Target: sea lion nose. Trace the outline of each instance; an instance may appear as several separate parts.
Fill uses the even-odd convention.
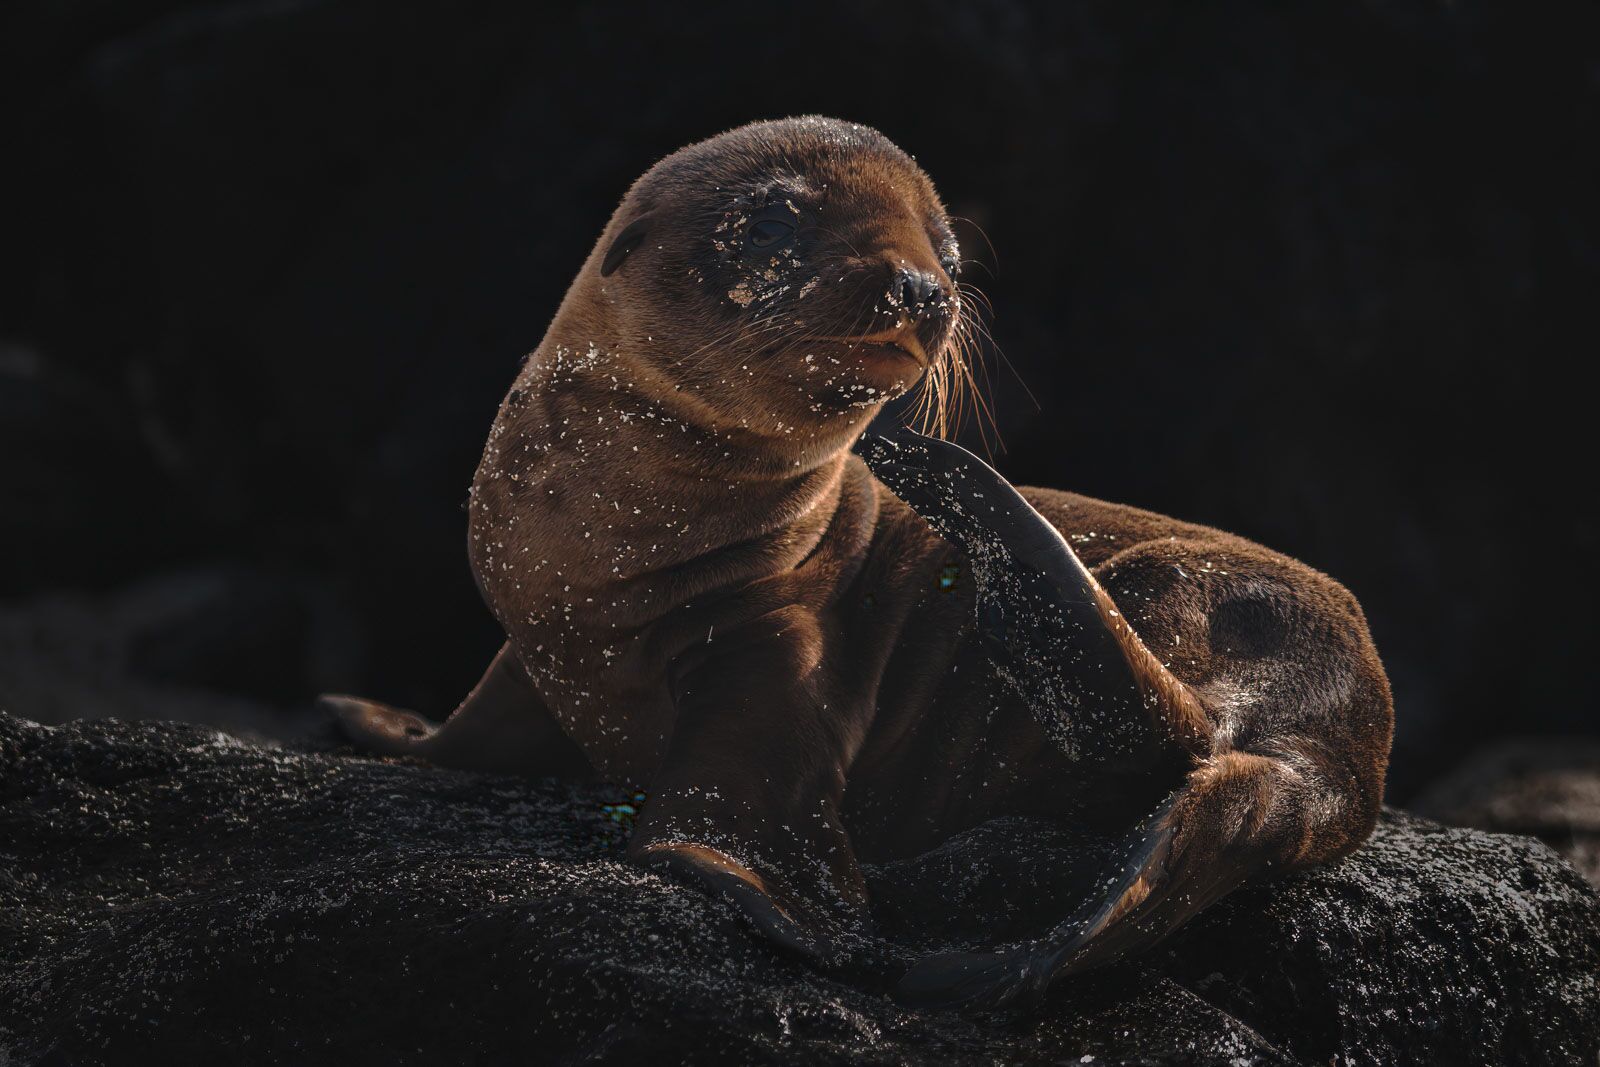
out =
[[[931,273],[910,268],[900,268],[894,276],[890,290],[892,302],[915,320],[945,315],[948,304],[948,294],[942,281]]]

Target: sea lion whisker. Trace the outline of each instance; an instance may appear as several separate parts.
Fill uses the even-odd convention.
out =
[[[745,324],[741,323],[736,323],[691,352],[676,359],[669,365],[675,367],[681,365],[710,350],[716,349],[738,337]]]
[[[956,283],[956,288],[964,298],[969,298],[979,303],[983,308],[986,314],[993,315],[992,303],[987,295],[979,286],[969,281],[962,280]]]
[[[952,215],[950,220],[964,222],[971,226],[982,238],[987,246],[996,268],[990,271],[991,276],[995,274],[999,266],[999,257],[998,252],[988,234],[975,220],[966,216]],[[963,260],[963,264],[970,263],[983,265],[987,271],[989,266],[981,260],[974,258]]]
[[[832,228],[828,227],[817,226],[815,228],[818,233],[834,237],[847,247],[857,259],[864,258],[860,252],[850,240],[844,235]]]
[[[981,332],[982,337],[987,343],[986,348],[999,357],[1000,362],[1022,388],[1025,394],[1038,410],[1043,410],[1043,406],[1031,389],[1026,380],[1008,357],[1003,347],[996,341],[988,324],[982,317],[974,316],[971,321],[974,328]],[[977,286],[964,282],[959,284],[963,290],[969,290],[987,306],[988,299]]]

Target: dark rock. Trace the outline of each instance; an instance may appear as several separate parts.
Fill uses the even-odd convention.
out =
[[[283,739],[313,728],[303,696],[305,690],[332,689],[358,675],[362,654],[359,623],[326,583],[302,573],[213,565],[172,570],[106,593],[53,592],[0,605],[0,709],[44,723],[107,716],[202,722],[250,739]]]
[[[331,753],[251,747],[210,729],[173,723],[83,722],[48,728],[0,715],[0,1060],[11,1063],[236,1062],[750,1062],[1393,1063],[1408,1062],[1593,1063],[1600,1041],[1600,896],[1543,844],[1387,814],[1369,846],[1336,867],[1235,893],[1149,957],[1060,986],[1035,1014],[998,1018],[906,1010],[887,996],[878,972],[929,945],[1024,933],[1059,912],[1048,887],[1077,877],[1094,844],[1050,824],[1006,819],[955,839],[933,854],[873,872],[884,940],[862,945],[856,968],[828,976],[774,954],[717,901],[621,862],[611,789],[470,775]]]
[[[1420,813],[1450,824],[1538,837],[1562,854],[1594,884],[1600,887],[1600,741],[1583,737],[1541,737],[1499,742],[1482,750],[1426,790],[1413,804]]]
[[[1403,708],[1391,781],[1402,797],[1453,763],[1517,707],[1519,729],[1584,731],[1597,571],[1579,564],[1554,581],[1527,580],[1538,561],[1590,559],[1597,522],[1558,458],[1588,453],[1588,391],[1553,386],[1594,342],[1593,279],[1600,256],[1600,6],[1590,3],[1193,4],[928,0],[911,11],[848,0],[782,4],[387,4],[346,0],[12,0],[4,6],[1,124],[13,192],[0,275],[0,550],[0,596],[115,585],[215,553],[343,577],[389,700],[443,712],[473,683],[501,640],[470,582],[459,509],[497,405],[624,189],[655,159],[689,141],[753,119],[817,110],[875,124],[925,163],[963,227],[1007,360],[990,359],[1004,473],[1019,483],[1062,486],[1241,532],[1329,572],[1362,598]]]

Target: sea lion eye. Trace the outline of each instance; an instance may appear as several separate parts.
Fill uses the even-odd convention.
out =
[[[754,247],[761,248],[769,247],[782,241],[794,233],[795,228],[791,223],[777,219],[763,219],[755,222],[750,226],[747,236],[748,243]]]

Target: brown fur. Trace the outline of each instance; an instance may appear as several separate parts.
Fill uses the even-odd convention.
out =
[[[668,156],[630,189],[502,406],[472,490],[469,555],[482,589],[509,640],[482,688],[441,727],[367,701],[334,699],[349,731],[367,747],[469,767],[599,775],[644,786],[650,797],[629,848],[639,861],[666,864],[732,896],[770,937],[804,951],[824,951],[827,929],[862,913],[866,894],[856,859],[912,854],[994,815],[1032,813],[1126,828],[1161,799],[1163,784],[1066,760],[1023,704],[998,688],[971,633],[972,590],[940,579],[959,558],[848,449],[885,399],[913,386],[926,360],[950,361],[965,309],[952,279],[950,227],[931,183],[908,157],[874,131],[819,118],[749,125]],[[1380,802],[1392,720],[1387,682],[1355,599],[1326,576],[1235,536],[1061,491],[1022,491],[1064,535],[1102,586],[1102,609],[1187,764],[1189,785],[1169,814],[1160,858],[1168,874],[1219,861],[1240,872],[1325,862],[1349,852],[1371,831]],[[750,248],[750,220],[792,202],[802,223],[794,249],[774,257]],[[903,307],[893,273],[905,267],[937,283],[927,306]],[[1106,922],[1113,925],[1155,899],[1143,874]],[[898,339],[906,351],[867,346],[861,339]]]

